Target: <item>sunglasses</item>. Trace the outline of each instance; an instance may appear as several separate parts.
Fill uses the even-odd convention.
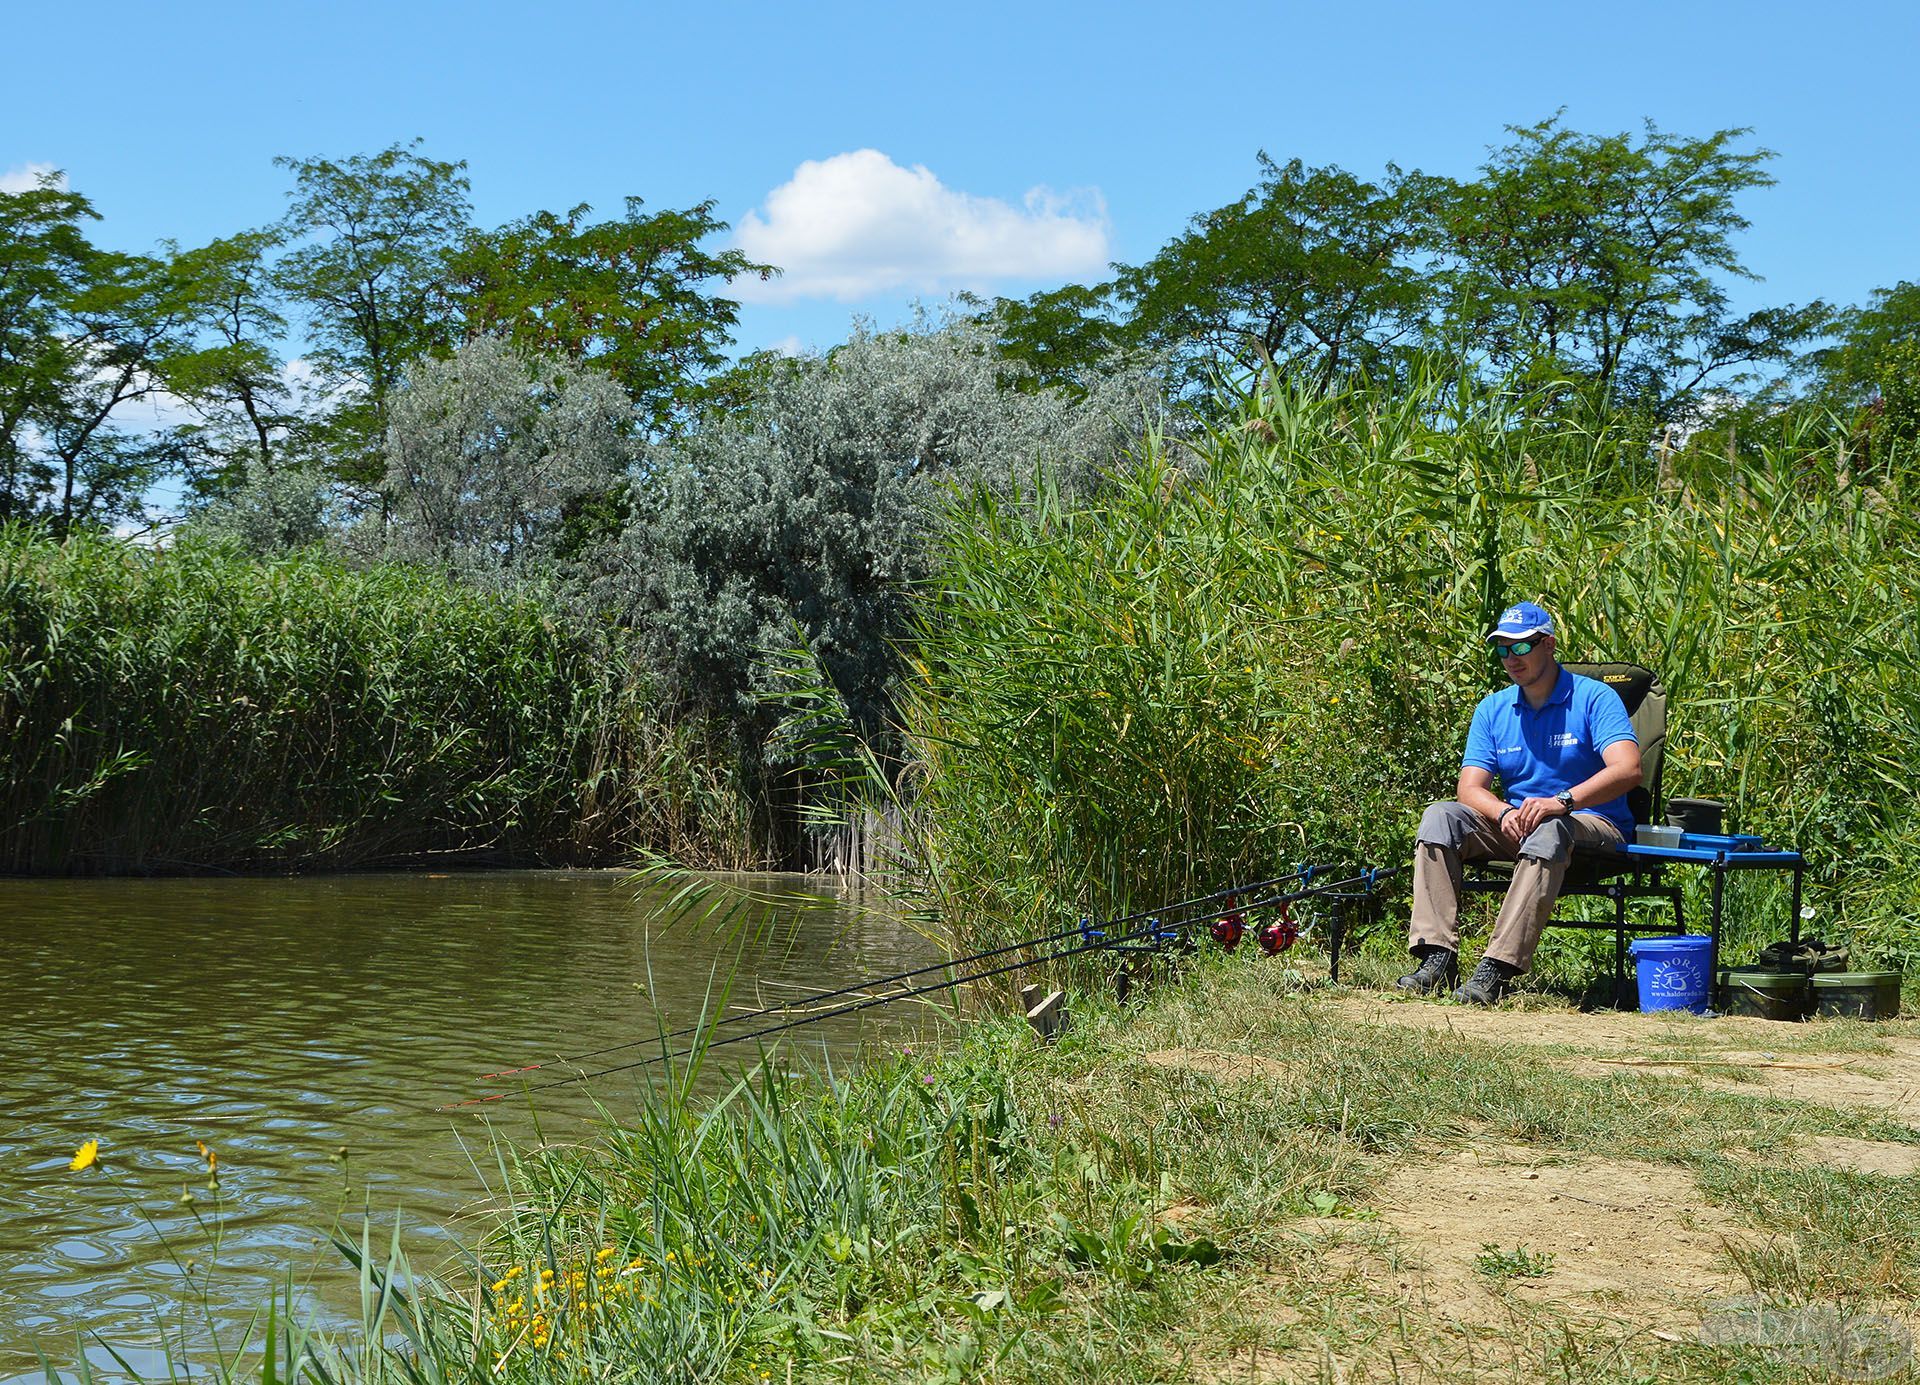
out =
[[[1523,657],[1531,653],[1539,644],[1538,640],[1529,639],[1508,643],[1494,643],[1493,648],[1498,658]]]

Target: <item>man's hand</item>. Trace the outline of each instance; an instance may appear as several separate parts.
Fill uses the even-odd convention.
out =
[[[1513,840],[1522,841],[1544,822],[1567,814],[1569,810],[1555,797],[1529,797],[1513,813],[1508,814],[1501,825],[1504,831],[1510,836],[1517,830],[1519,835]]]

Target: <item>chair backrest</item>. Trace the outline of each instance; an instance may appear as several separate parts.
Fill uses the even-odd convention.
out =
[[[1668,694],[1657,674],[1647,668],[1627,663],[1568,663],[1564,665],[1569,671],[1601,681],[1621,696],[1639,743],[1643,772],[1642,786],[1629,792],[1628,803],[1636,824],[1661,822],[1663,761],[1667,736]]]

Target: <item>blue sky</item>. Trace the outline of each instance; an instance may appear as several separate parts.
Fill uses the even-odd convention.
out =
[[[1256,178],[1256,150],[1375,174],[1385,162],[1465,176],[1509,123],[1532,123],[1563,107],[1571,129],[1613,133],[1649,118],[1682,135],[1751,125],[1780,183],[1745,197],[1744,259],[1766,282],[1735,290],[1741,307],[1814,298],[1857,303],[1873,288],[1920,277],[1920,150],[1912,86],[1920,4],[1702,4],[1382,3],[1364,7],[1216,3],[1184,15],[1168,4],[780,5],[502,4],[120,3],[16,5],[0,65],[0,180],[50,164],[102,211],[101,241],[144,249],[165,235],[189,244],[274,219],[287,183],[273,156],[362,153],[419,136],[428,155],[468,161],[477,219],[487,224],[584,201],[613,213],[631,193],[657,208],[711,199],[747,248],[789,266],[787,282],[744,312],[739,346],[834,344],[857,312],[890,324],[959,287],[1013,294],[1098,277],[1105,260],[1144,260],[1193,215],[1239,196]]]

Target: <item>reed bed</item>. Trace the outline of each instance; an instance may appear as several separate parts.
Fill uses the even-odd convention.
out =
[[[1674,699],[1665,792],[1726,799],[1738,827],[1804,848],[1813,863],[1813,931],[1920,972],[1920,818],[1910,786],[1920,755],[1920,548],[1906,475],[1850,480],[1843,450],[1792,436],[1732,462],[1720,452],[1656,458],[1633,436],[1548,422],[1523,399],[1459,388],[1313,398],[1274,387],[1244,398],[1220,425],[1188,441],[1159,436],[1091,498],[1066,504],[1040,480],[1023,496],[958,499],[939,578],[927,596],[905,703],[907,729],[922,766],[919,851],[928,883],[963,936],[1034,936],[1081,912],[1116,913],[1312,861],[1404,862],[1423,803],[1450,794],[1472,702],[1505,679],[1481,642],[1493,614],[1514,599],[1541,599],[1561,618],[1563,658],[1634,660],[1661,671]],[[1743,884],[1735,913],[1756,931],[1783,932],[1785,920],[1766,884]]]
[[[660,718],[636,672],[532,594],[482,593],[424,571],[389,564],[356,571],[317,551],[267,562],[194,541],[156,552],[79,536],[58,545],[18,527],[0,532],[0,721],[8,730],[8,770],[0,784],[0,872],[58,874],[336,868],[405,862],[576,863],[612,860],[646,847],[720,864],[745,864],[747,816],[713,730]]]

